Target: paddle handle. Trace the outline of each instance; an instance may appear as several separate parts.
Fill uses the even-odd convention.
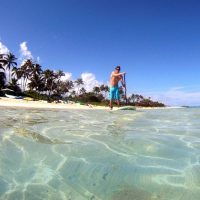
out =
[[[127,103],[127,94],[126,81],[126,74],[124,74],[124,79],[125,91],[125,95],[126,105]]]

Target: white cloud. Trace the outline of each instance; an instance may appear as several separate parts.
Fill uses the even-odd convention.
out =
[[[27,45],[27,41],[26,43],[25,41],[21,43],[20,46],[20,55],[21,53],[20,58],[21,60],[32,59],[33,59],[33,57],[31,53],[28,49]]]
[[[63,81],[68,81],[72,79],[72,73],[66,72],[64,72],[65,76],[62,76],[61,79]]]
[[[84,87],[88,93],[89,92],[92,91],[95,86],[98,86],[102,84],[102,83],[97,80],[96,79],[95,75],[94,74],[85,72],[80,75],[80,79],[81,77],[84,83],[85,84],[80,87],[76,86],[76,83],[74,86],[73,91],[74,89],[77,93],[79,91],[81,87]],[[72,74],[73,73],[68,72],[64,72],[65,74],[65,76],[61,77],[61,79],[62,81],[71,80],[74,82],[77,81],[73,79]]]
[[[37,56],[36,60],[39,64],[40,60],[40,58],[41,57]]]
[[[89,91],[87,92],[94,90],[92,89],[96,86],[102,85],[100,84],[102,83],[97,80],[96,79],[95,75],[91,73],[85,73],[87,72],[83,73],[82,72],[81,77],[84,83],[84,88],[85,86],[86,91]]]
[[[157,100],[162,102],[166,104],[167,105],[177,106],[186,105],[200,105],[200,92],[198,91],[189,91],[183,90],[186,88],[184,87],[174,87],[166,91],[160,92],[149,92],[145,93],[144,91],[143,95],[152,97],[153,100]]]
[[[0,54],[5,54],[9,53],[9,49],[1,42],[0,43]]]

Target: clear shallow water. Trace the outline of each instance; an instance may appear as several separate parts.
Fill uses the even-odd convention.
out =
[[[72,110],[68,111],[16,109],[1,108],[0,115],[0,200],[70,200],[193,200],[199,200],[200,192],[200,109],[178,109],[139,111],[116,111],[118,112]]]

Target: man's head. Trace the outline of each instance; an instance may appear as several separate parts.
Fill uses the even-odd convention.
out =
[[[116,66],[115,69],[117,72],[120,72],[121,67],[120,66]]]

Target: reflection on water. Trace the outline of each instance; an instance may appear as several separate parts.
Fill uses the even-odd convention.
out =
[[[55,200],[166,200],[198,200],[200,195],[200,109],[178,109],[139,111],[115,111],[117,112],[87,110],[51,111],[44,110],[16,109],[1,108],[0,117],[0,200],[42,200],[46,199]]]

